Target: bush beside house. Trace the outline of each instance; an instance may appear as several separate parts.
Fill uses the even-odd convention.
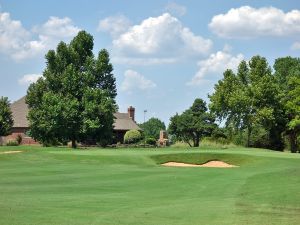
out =
[[[141,140],[142,136],[140,132],[137,130],[130,130],[126,132],[124,138],[124,143],[129,144],[137,143],[137,142]]]

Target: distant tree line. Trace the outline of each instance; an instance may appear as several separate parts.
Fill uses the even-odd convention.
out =
[[[209,107],[210,111],[208,112],[204,101],[200,99],[196,99],[192,107],[181,114],[177,114],[170,118],[169,132],[178,139],[188,143],[193,142],[193,146],[199,146],[199,142],[203,136],[222,136],[234,143],[251,147],[262,147],[277,150],[283,150],[286,146],[293,152],[299,151],[300,139],[300,59],[296,58],[288,57],[276,59],[273,72],[266,59],[260,56],[253,56],[249,62],[243,61],[239,64],[236,74],[231,70],[226,70],[223,74],[223,78],[215,85],[213,94],[209,95],[210,102]],[[224,124],[224,127],[220,128],[215,124],[215,120]]]
[[[289,57],[280,58],[276,59],[272,70],[265,58],[260,56],[254,56],[248,61],[241,61],[236,72],[229,70],[224,71],[222,79],[215,84],[213,93],[208,96],[210,101],[209,106],[201,99],[197,98],[190,108],[180,114],[176,113],[170,120],[168,130],[173,140],[183,141],[197,148],[204,137],[222,138],[239,145],[244,145],[250,147],[260,147],[278,150],[288,148],[293,152],[300,152],[300,59]],[[104,146],[112,142],[113,132],[114,113],[117,109],[115,98],[117,94],[115,78],[113,74],[113,67],[110,62],[109,53],[103,48],[95,58],[93,51],[93,37],[84,31],[80,31],[76,37],[68,44],[60,42],[55,50],[50,50],[46,55],[46,67],[41,78],[37,82],[30,85],[27,92],[26,101],[29,107],[30,134],[36,140],[45,145],[51,145],[64,144],[71,141],[72,147],[76,148],[76,142],[87,142],[92,140]],[[154,143],[159,137],[159,132],[166,129],[165,124],[157,118],[152,118],[140,125],[143,131],[142,138]],[[8,135],[13,125],[12,115],[8,98],[0,97],[0,135]]]

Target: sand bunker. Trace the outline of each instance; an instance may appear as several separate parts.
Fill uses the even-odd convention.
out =
[[[9,154],[20,153],[23,151],[3,151],[5,152],[0,152],[0,154]]]
[[[200,165],[196,164],[192,164],[176,162],[168,162],[160,165],[166,166],[173,167],[204,167],[221,168],[228,168],[237,167],[237,166],[229,164],[225,162],[221,161],[213,160],[214,161],[209,161],[205,163]]]

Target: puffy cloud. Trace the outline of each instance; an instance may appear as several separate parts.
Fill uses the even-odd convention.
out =
[[[198,63],[199,69],[195,75],[190,82],[187,83],[187,85],[194,86],[202,84],[206,81],[210,79],[212,79],[212,77],[205,78],[208,76],[220,75],[221,74],[227,69],[229,69],[236,70],[239,64],[244,58],[243,54],[239,54],[235,56],[231,55],[230,53],[223,50],[224,51],[219,51],[216,53],[210,55],[207,59],[199,61]]]
[[[115,16],[111,16],[99,21],[98,27],[97,29],[98,31],[109,32],[112,37],[116,37],[121,34],[127,31],[128,28],[130,27],[131,23],[129,19],[123,15],[119,15]]]
[[[296,42],[292,44],[291,49],[297,51],[295,50],[300,50],[300,42]]]
[[[28,74],[24,75],[20,80],[19,78],[18,82],[21,86],[22,85],[28,85],[35,82],[41,77],[43,76],[40,74]]]
[[[20,21],[10,19],[10,14],[5,12],[3,13],[0,12],[0,52],[3,53],[7,53],[12,55],[13,56],[16,52],[25,47],[26,47],[24,41],[30,37],[30,32],[29,32],[25,29],[23,27]]]
[[[113,63],[129,65],[137,65],[142,66],[140,65],[147,66],[152,65],[157,64],[155,65],[164,64],[169,64],[176,63],[178,60],[178,58],[172,57],[168,58],[164,58],[146,57],[142,58],[136,57],[128,57],[120,56],[122,57],[116,56],[115,55],[112,59],[112,61]]]
[[[40,35],[57,39],[67,38],[75,36],[80,30],[78,27],[74,26],[72,21],[70,18],[66,17],[62,18],[55,17],[51,16],[48,21],[39,27],[35,27],[35,31],[39,33]]]
[[[182,16],[186,14],[187,10],[185,6],[177,4],[178,3],[172,2],[170,2],[166,5],[165,10],[168,12],[174,15]]]
[[[8,55],[12,58],[17,61],[36,56],[36,55],[43,54],[49,49],[55,47],[58,41],[67,39],[75,35],[79,30],[79,28],[75,27],[72,23],[71,19],[67,18],[62,18],[52,17],[45,23],[43,25],[34,27],[32,32],[25,29],[20,21],[11,19],[10,14],[5,12],[3,13],[0,12],[0,52]],[[37,39],[33,37],[37,35]]]
[[[279,9],[273,7],[269,7],[255,8],[248,6],[243,6],[239,8],[233,8],[229,10],[226,14],[220,14],[213,17],[209,25],[210,29],[215,33],[220,36],[226,38],[251,38],[261,36],[279,36],[300,35],[300,10],[292,10],[286,13]]]
[[[137,72],[133,70],[126,70],[124,75],[125,77],[125,78],[121,85],[121,90],[126,92],[130,92],[134,90],[147,90],[155,88],[157,86],[154,82],[150,80],[145,78],[144,76]]]
[[[156,17],[151,17],[143,21],[138,25],[132,26],[128,29],[129,30],[113,40],[113,44],[114,50],[120,61],[131,61],[132,64],[136,64],[136,62],[143,60],[145,63],[149,58],[150,60],[149,64],[154,64],[161,61],[174,62],[174,55],[177,60],[182,57],[193,56],[202,56],[208,54],[212,46],[212,41],[196,35],[188,28],[183,26],[179,20],[168,13],[164,13],[163,15]],[[172,58],[172,60],[168,59]]]

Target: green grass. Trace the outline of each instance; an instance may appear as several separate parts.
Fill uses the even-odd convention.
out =
[[[92,225],[96,224],[107,225],[125,224],[130,225],[175,225],[196,224],[217,225],[222,224],[235,225],[253,224],[266,225],[291,225],[300,223],[300,155],[255,149],[234,148],[228,149],[199,149],[193,150],[168,148],[164,149],[112,149],[108,150],[98,149],[72,150],[67,148],[17,147],[6,147],[2,146],[0,151],[22,150],[25,152],[14,154],[0,154],[0,225]],[[240,166],[236,168],[176,168],[159,166],[162,162],[172,161],[196,163],[202,163],[213,159],[218,159]]]

